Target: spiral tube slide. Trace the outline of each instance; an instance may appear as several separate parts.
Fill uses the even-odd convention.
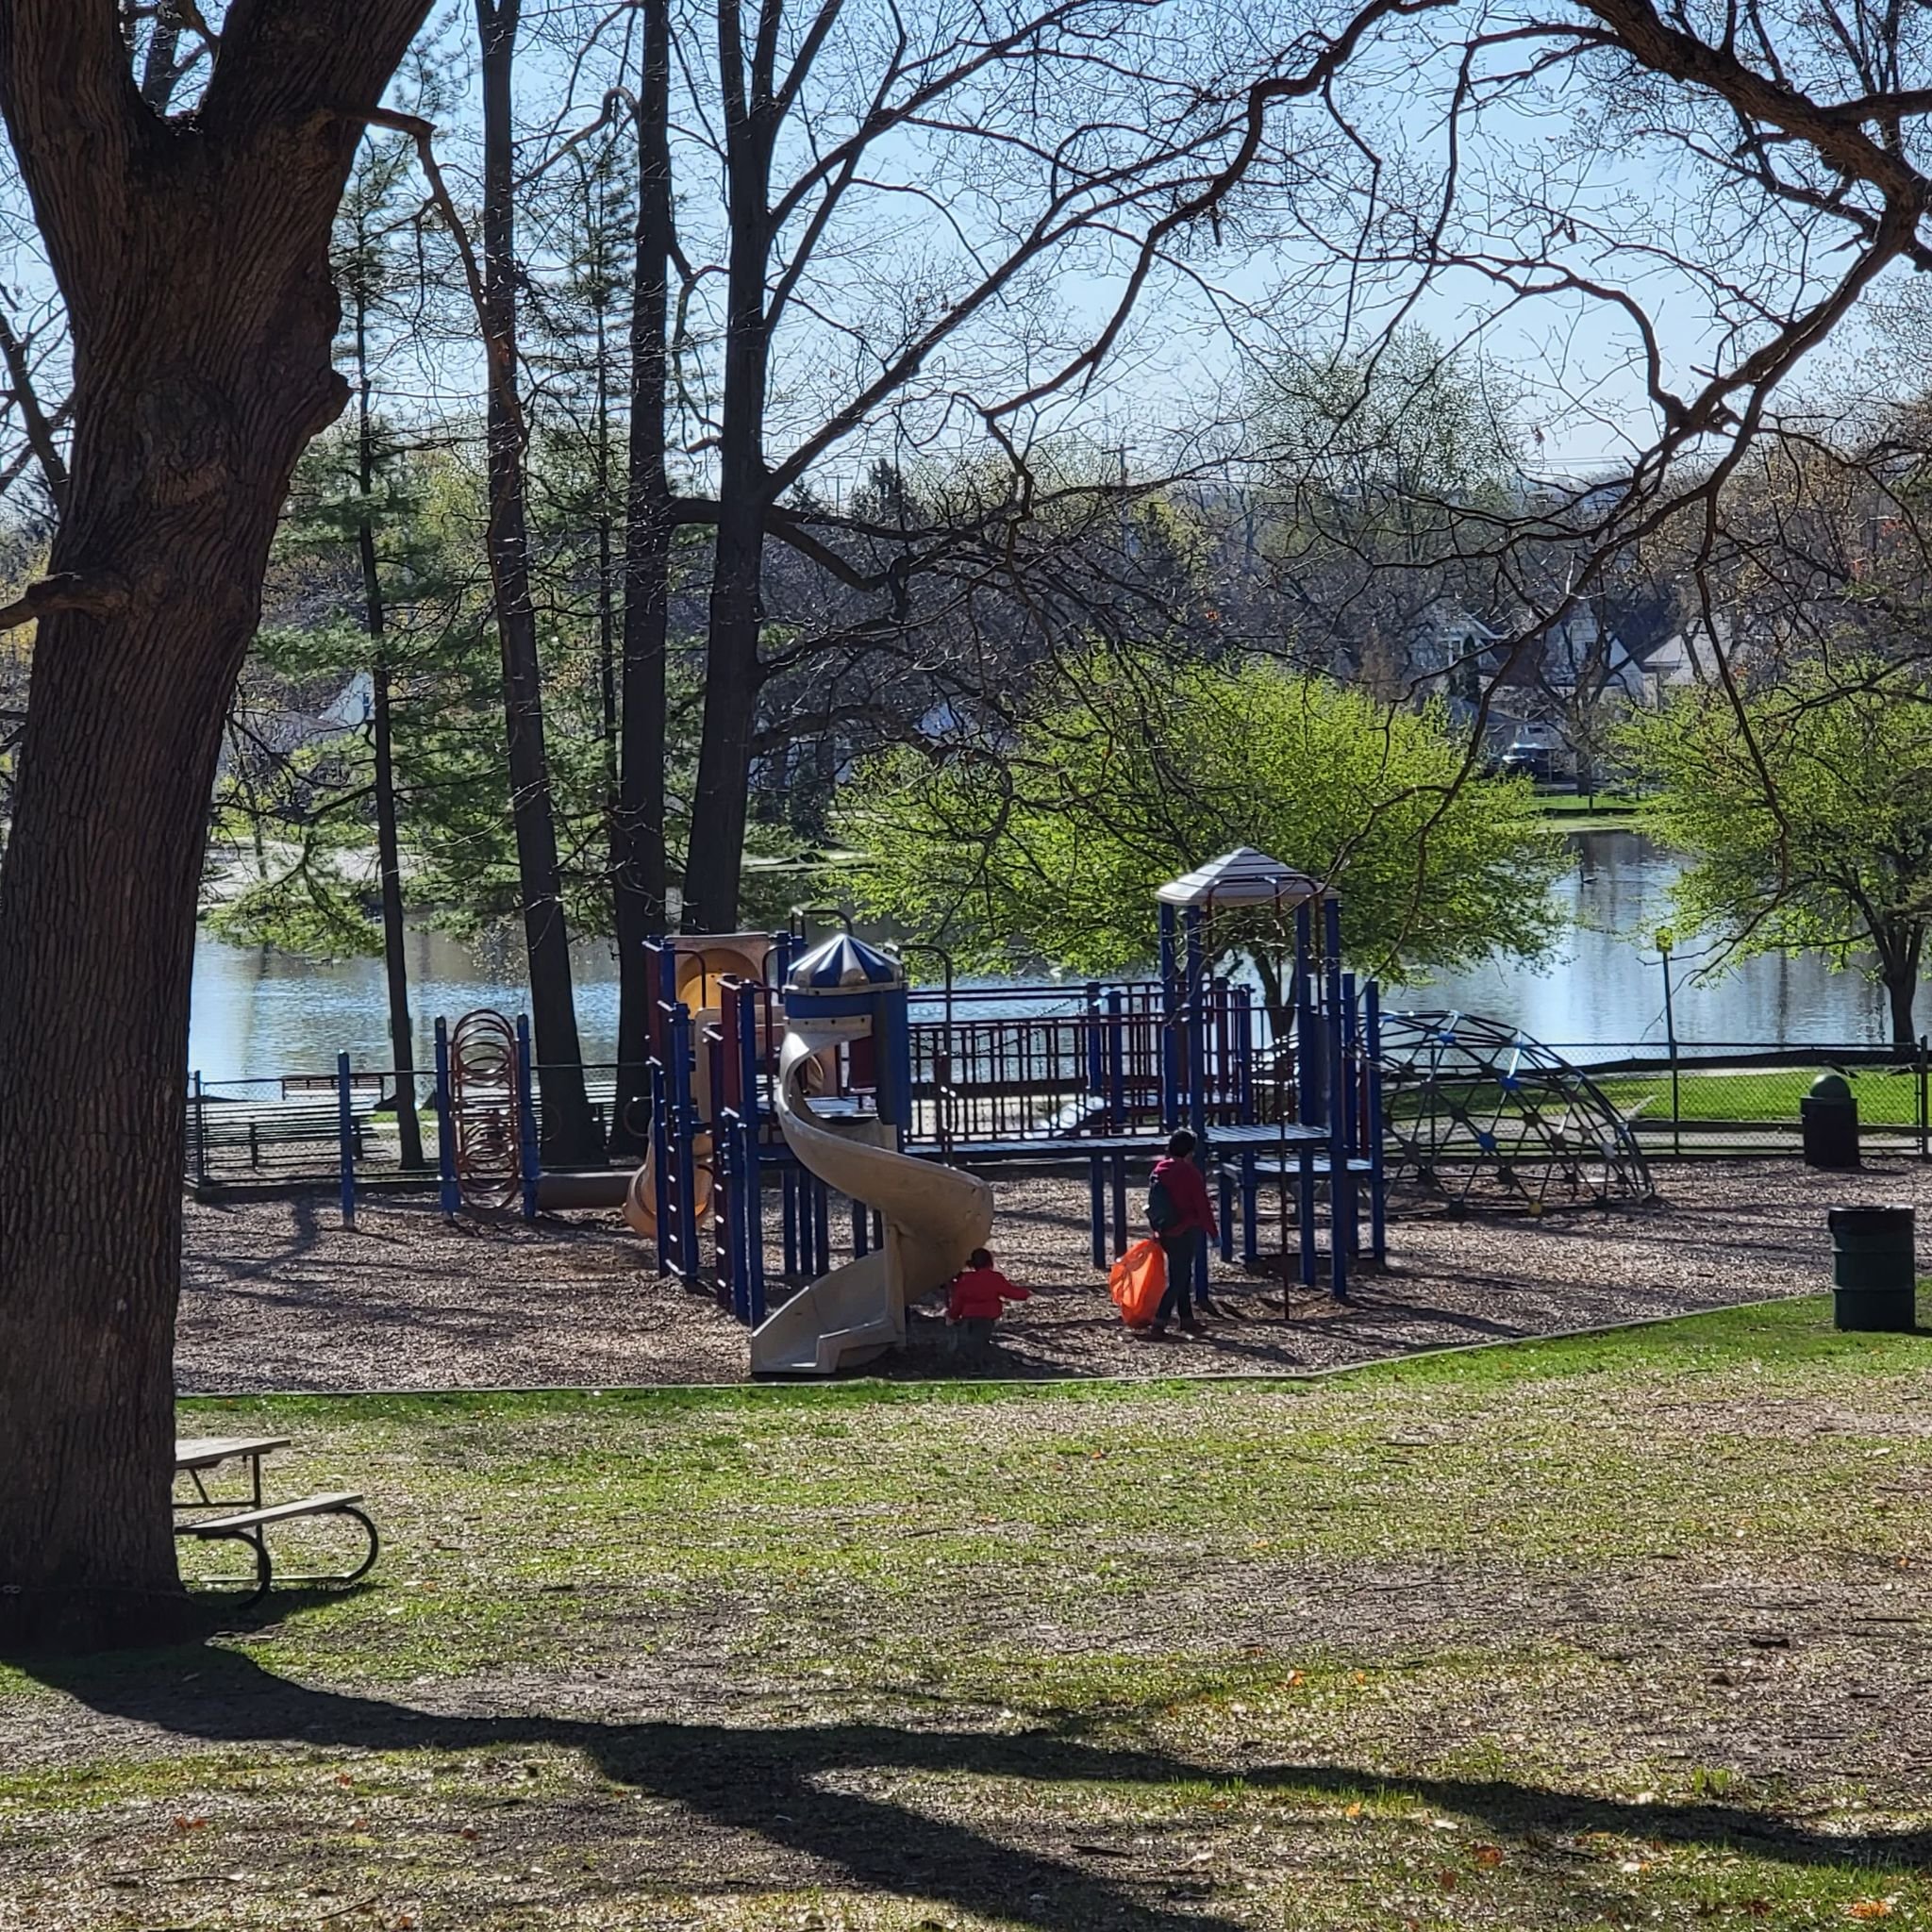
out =
[[[786,1143],[800,1164],[833,1190],[878,1212],[885,1225],[884,1247],[829,1272],[774,1310],[751,1335],[751,1369],[755,1374],[826,1374],[871,1360],[906,1339],[906,1305],[947,1284],[990,1235],[993,1215],[992,1191],[985,1181],[959,1170],[904,1155],[874,1138],[892,1130],[873,1124],[842,1130],[814,1115],[805,1091],[814,1055],[838,1042],[839,1032],[797,1026],[784,1038],[774,1108]]]

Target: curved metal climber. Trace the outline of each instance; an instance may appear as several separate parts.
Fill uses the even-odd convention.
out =
[[[1629,1123],[1584,1071],[1507,1024],[1463,1012],[1385,1013],[1381,1023],[1382,1087],[1391,1183],[1420,1185],[1460,1206],[1514,1204],[1537,1212],[1552,1202],[1641,1201],[1654,1192],[1648,1167]]]
[[[518,1040],[514,1024],[501,1012],[479,1008],[464,1014],[450,1030],[450,1095],[456,1142],[455,1163],[463,1201],[472,1208],[507,1208],[516,1201],[521,1186],[517,1075]]]

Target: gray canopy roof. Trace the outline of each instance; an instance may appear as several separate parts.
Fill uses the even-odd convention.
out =
[[[1250,847],[1241,847],[1211,860],[1193,871],[1158,888],[1156,900],[1170,906],[1211,909],[1246,906],[1289,907],[1336,894],[1326,885]]]

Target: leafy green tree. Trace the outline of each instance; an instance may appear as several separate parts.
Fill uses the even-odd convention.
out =
[[[955,745],[934,758],[899,748],[871,762],[845,792],[838,822],[843,840],[867,856],[856,880],[863,908],[935,936],[975,965],[1009,965],[1042,957],[1086,974],[1116,973],[1145,961],[1153,944],[1156,888],[1215,855],[1245,843],[1335,885],[1342,894],[1344,948],[1364,968],[1397,974],[1473,963],[1497,949],[1526,958],[1546,951],[1557,924],[1547,890],[1565,865],[1559,842],[1539,817],[1527,784],[1475,777],[1440,709],[1391,709],[1358,691],[1265,662],[1176,666],[1146,656],[1091,658],[1004,745]],[[1224,956],[1251,952],[1274,1012],[1283,1008],[1283,933],[1224,921],[1215,930]]]
[[[1799,665],[1734,704],[1721,690],[1689,691],[1654,714],[1635,716],[1622,730],[1621,744],[1652,794],[1645,806],[1646,827],[1690,860],[1674,891],[1679,923],[1716,935],[1733,958],[1790,948],[1822,952],[1836,968],[1859,967],[1885,989],[1894,1044],[1907,1047],[1915,1038],[1913,1008],[1927,924],[1932,918],[1932,698],[1921,673],[1859,653]]]

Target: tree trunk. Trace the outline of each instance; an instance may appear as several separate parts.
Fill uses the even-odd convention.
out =
[[[512,820],[516,839],[541,1096],[542,1157],[551,1164],[591,1164],[601,1159],[603,1151],[586,1092],[575,1011],[567,920],[564,910],[542,709],[536,618],[531,591],[521,425],[504,385],[516,383],[516,281],[511,83],[521,0],[475,0],[481,52],[484,147],[484,218],[485,323],[495,362],[488,410],[489,547],[501,649]]]
[[[78,1647],[166,1641],[185,1621],[172,1536],[173,1334],[179,1278],[185,1061],[196,908],[208,803],[227,702],[258,618],[260,588],[277,513],[300,449],[347,401],[330,357],[339,308],[328,277],[330,228],[362,125],[425,12],[424,0],[328,0],[249,16],[192,123],[161,124],[140,100],[111,8],[58,0],[12,0],[0,10],[0,102],[74,328],[75,383],[70,486],[50,563],[57,585],[36,641],[14,824],[0,888],[0,1645]]]
[[[1888,1002],[1892,1045],[1905,1054],[1915,1048],[1917,1037],[1914,1017],[1914,1008],[1924,931],[1915,926],[1908,936],[1902,938],[1895,946],[1887,948],[1881,955],[1881,971]]]
[[[738,0],[718,0],[721,77],[724,83],[728,211],[727,314],[720,441],[720,505],[710,596],[702,735],[693,802],[681,926],[687,931],[730,931],[736,927],[741,878],[754,717],[759,689],[760,589],[767,489],[763,431],[769,353],[767,285],[771,242],[770,171],[775,127],[765,39],[756,46],[750,90],[745,89]]]
[[[372,726],[379,882],[387,999],[401,1167],[417,1170],[425,1165],[415,1088],[412,1022],[409,1013],[392,743],[392,720],[385,608],[369,504],[375,481],[367,350],[367,293],[359,285],[355,292],[358,465],[361,508],[358,523],[358,547],[363,583],[365,625],[372,643]]]
[[[611,1126],[613,1149],[641,1155],[648,1129],[648,1044],[650,1007],[657,994],[642,942],[667,928],[668,867],[665,821],[667,739],[666,658],[673,508],[666,458],[669,298],[674,208],[668,130],[670,41],[668,0],[644,0],[642,75],[636,118],[639,188],[630,342],[631,391],[624,588],[621,776],[611,835],[620,1000],[617,1074]]]

